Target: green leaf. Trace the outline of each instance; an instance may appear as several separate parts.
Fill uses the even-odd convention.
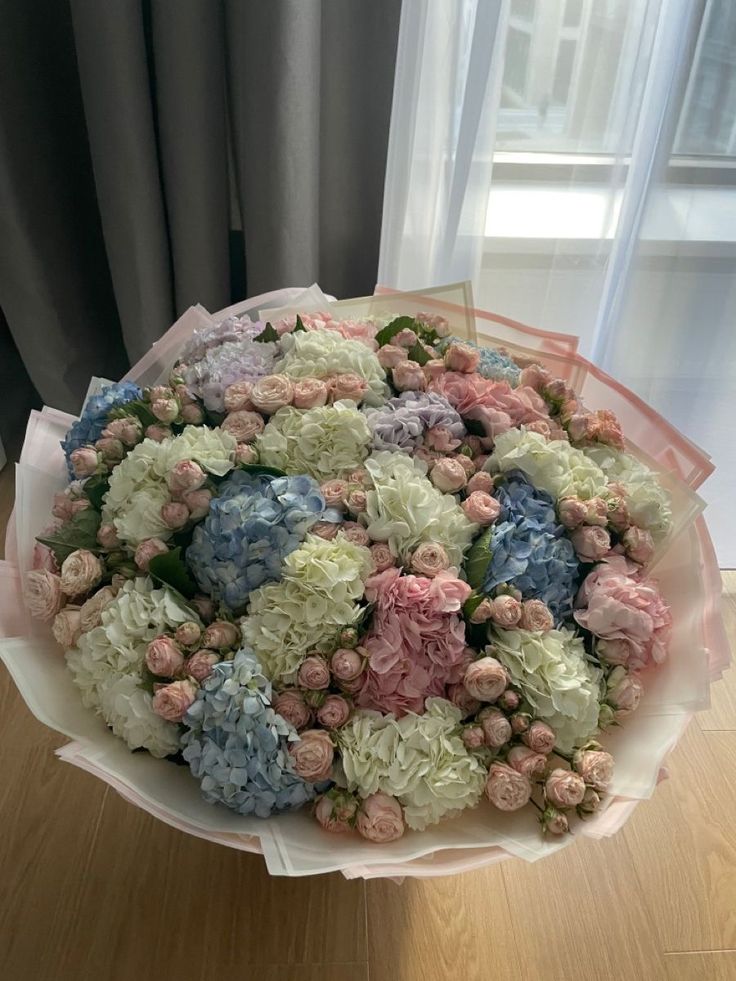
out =
[[[306,331],[306,329],[303,323],[299,314],[296,314],[296,323],[294,328],[292,332],[295,333],[295,332]]]
[[[467,431],[471,435],[481,437],[486,437],[486,432],[480,420],[468,419],[464,417],[463,422]]]
[[[476,540],[470,550],[465,565],[466,580],[473,589],[480,589],[483,585],[487,568],[490,563],[492,555],[490,547],[493,529],[489,528]]]
[[[108,420],[118,419],[133,416],[139,419],[144,429],[151,425],[155,425],[158,421],[152,412],[149,404],[140,399],[136,399],[126,403],[123,405],[112,409],[108,414]]]
[[[420,365],[424,365],[431,360],[431,356],[426,351],[422,345],[418,341],[408,350],[408,356],[410,360],[414,361]]]
[[[96,474],[91,477],[84,483],[83,492],[94,508],[98,511],[102,510],[103,498],[109,488],[109,474]]]
[[[400,332],[405,329],[417,330],[417,323],[412,316],[401,316],[388,324],[377,332],[375,339],[379,347],[389,343]]]
[[[267,322],[263,331],[253,339],[255,340],[253,341],[266,343],[271,342],[275,342],[279,340],[279,335],[273,327],[270,322]]]
[[[91,507],[76,514],[56,531],[48,536],[39,536],[36,540],[48,547],[53,553],[59,566],[73,552],[79,549],[86,549],[95,553],[101,550],[96,537],[100,524],[100,514]]]
[[[248,473],[255,475],[265,475],[275,477],[283,477],[288,475],[283,471],[278,468],[257,464],[239,464],[238,468]]]
[[[176,548],[168,552],[155,556],[150,560],[148,570],[151,576],[159,582],[172,588],[188,599],[192,598],[196,591],[196,585],[192,579],[186,566],[181,556],[181,548]]]
[[[470,619],[485,597],[482,595],[475,592],[471,594],[463,605],[462,612],[466,619]]]

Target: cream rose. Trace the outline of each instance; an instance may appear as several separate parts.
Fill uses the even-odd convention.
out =
[[[31,616],[39,620],[49,621],[59,612],[65,601],[60,577],[48,570],[38,569],[26,573],[24,593],[25,602]]]
[[[104,568],[100,560],[91,552],[85,549],[80,549],[71,553],[63,562],[61,568],[61,589],[67,596],[78,596],[87,592],[99,583],[104,573]]]
[[[259,412],[272,416],[279,409],[292,403],[294,394],[292,380],[285,375],[270,375],[260,379],[253,385],[250,395],[251,402]]]

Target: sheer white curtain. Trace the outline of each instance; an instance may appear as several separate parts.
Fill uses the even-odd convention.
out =
[[[582,352],[624,381],[712,455],[718,469],[702,490],[721,565],[736,566],[736,523],[731,520],[731,500],[736,482],[736,441],[731,434],[736,403],[736,4],[725,0],[404,0],[390,136],[378,282],[403,289],[471,278],[478,306],[545,328],[579,334]]]

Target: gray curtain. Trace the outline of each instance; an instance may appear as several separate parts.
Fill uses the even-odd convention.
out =
[[[8,374],[19,406],[31,389],[19,359],[43,402],[76,412],[91,374],[119,377],[189,304],[200,302],[212,310],[264,290],[316,281],[337,296],[372,292],[376,277],[384,172],[401,0],[103,0],[0,0],[0,381]]]

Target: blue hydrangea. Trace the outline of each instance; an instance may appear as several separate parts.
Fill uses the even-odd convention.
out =
[[[536,489],[520,471],[510,471],[503,482],[494,493],[502,508],[498,521],[493,527],[490,543],[491,559],[486,572],[484,591],[489,594],[496,586],[506,583],[518,588],[525,599],[539,599],[546,603],[558,622],[570,616],[580,568],[573,546],[556,518],[554,500],[548,493]]]
[[[251,591],[264,583],[280,579],[283,559],[300,544],[310,527],[319,520],[338,520],[338,514],[327,507],[316,480],[306,475],[283,477],[250,474],[237,469],[220,486],[217,497],[212,500],[207,518],[195,528],[192,543],[186,553],[187,563],[202,591],[225,604],[234,612],[242,612]]]
[[[297,737],[294,728],[271,708],[272,687],[254,654],[247,649],[240,649],[232,660],[217,664],[209,678],[205,680],[183,720],[187,730],[182,738],[183,754],[194,777],[198,780],[205,800],[210,803],[221,803],[241,814],[266,818],[273,813],[297,808],[313,798],[316,789],[292,771],[287,743]]]
[[[379,409],[366,411],[366,417],[373,436],[373,447],[378,450],[391,450],[398,449],[410,451],[423,442],[424,435],[428,429],[438,426],[444,427],[456,438],[460,440],[466,435],[466,430],[460,415],[450,404],[445,397],[437,393],[423,393],[409,391],[390,399]]]
[[[505,381],[513,388],[518,387],[521,370],[511,357],[496,348],[476,345],[469,341],[454,337],[449,337],[442,343],[442,351],[451,343],[462,343],[467,344],[478,349],[480,353],[480,361],[477,372],[488,379],[498,381]]]
[[[94,443],[101,437],[108,420],[108,415],[111,410],[141,397],[141,391],[135,384],[128,382],[121,382],[107,386],[87,400],[79,420],[75,421],[61,444],[66,458],[69,475],[72,480],[74,476],[70,461],[72,452],[81,447]]]

